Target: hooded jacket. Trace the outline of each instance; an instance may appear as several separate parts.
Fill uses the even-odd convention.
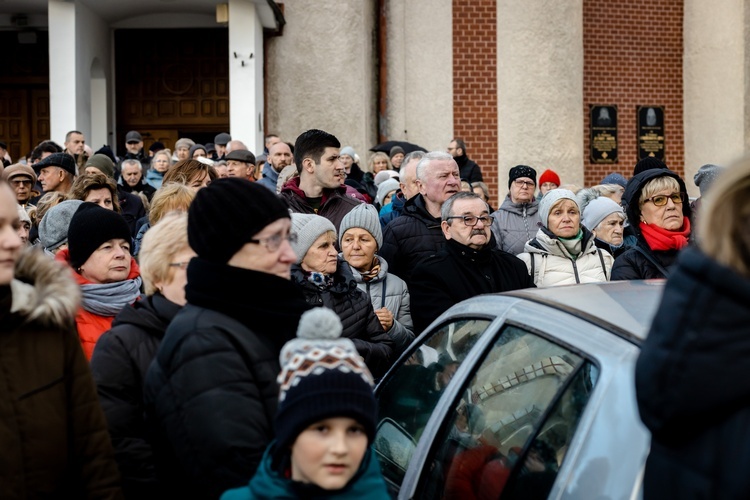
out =
[[[688,195],[684,181],[673,171],[666,169],[651,169],[639,173],[629,180],[622,199],[631,229],[636,238],[636,244],[623,252],[615,261],[612,271],[611,280],[655,279],[666,278],[669,270],[676,261],[679,250],[657,251],[651,250],[640,230],[640,214],[639,201],[643,188],[650,180],[664,176],[672,177],[677,181],[686,201]],[[682,211],[684,216],[691,218],[692,214],[689,202],[682,202]]]
[[[124,493],[130,498],[154,498],[163,497],[158,489],[153,452],[144,416],[143,387],[147,371],[158,349],[167,327],[181,307],[157,293],[124,308],[112,321],[112,329],[102,335],[96,345],[91,361],[91,367],[101,405],[106,417],[116,459],[122,476]]]
[[[529,203],[513,203],[509,194],[500,207],[492,215],[494,219],[491,228],[499,249],[515,255],[522,253],[526,243],[533,238],[541,222],[538,212],[539,201],[535,200]]]
[[[483,180],[481,169],[475,162],[471,160],[464,154],[464,155],[453,157],[459,167],[460,179],[468,181],[470,183],[481,181]]]
[[[263,166],[262,172],[262,176],[257,182],[270,190],[274,193],[276,193],[277,185],[279,174],[268,161]]]
[[[390,264],[390,272],[398,276],[410,286],[411,274],[417,263],[435,253],[443,246],[445,239],[442,232],[440,218],[433,217],[427,210],[423,196],[419,194],[406,201],[402,214],[390,222],[384,230],[382,247],[378,253]]]
[[[37,250],[27,250],[17,262],[14,281],[8,286],[0,286],[0,429],[0,499],[44,498],[123,498],[119,486],[119,477],[104,417],[97,400],[94,383],[75,331],[74,317],[80,298],[79,288],[62,266]]]
[[[332,286],[322,289],[308,280],[305,272],[298,264],[292,265],[292,281],[301,291],[309,305],[315,307],[326,307],[336,312],[342,323],[342,336],[351,339],[373,375],[377,380],[384,375],[395,359],[393,348],[393,342],[383,329],[375,313],[369,298],[366,293],[358,289],[350,267],[346,261],[339,259],[336,272],[333,276],[334,281]]]
[[[748,444],[750,421],[750,339],[748,328],[750,321],[750,280],[711,259],[694,247],[682,251],[666,285],[662,299],[636,365],[635,375],[636,395],[641,418],[652,434],[651,450],[646,465],[644,483],[644,498],[750,498],[750,448]]]
[[[366,293],[370,298],[374,310],[384,307],[393,314],[393,326],[386,332],[394,343],[394,360],[411,344],[415,337],[411,314],[411,301],[409,291],[404,281],[397,276],[388,273],[388,262],[378,255],[378,260],[380,264],[380,270],[377,276],[369,281],[365,282],[360,272],[351,266],[349,267],[358,288]]]
[[[300,178],[296,177],[291,179],[282,189],[280,196],[291,211],[295,213],[316,214],[327,218],[333,223],[337,231],[344,216],[361,202],[353,198],[346,195],[346,191],[344,187],[323,190],[324,192],[319,209],[316,211],[308,202],[305,193],[299,187]]]
[[[461,301],[485,293],[496,293],[535,286],[534,285],[523,263],[515,256],[496,248],[492,239],[483,249],[475,250],[453,240],[447,240],[445,246],[436,254],[421,263],[414,271],[411,290],[413,306],[412,314],[417,332],[423,331],[433,321],[448,308]]]
[[[614,260],[611,254],[597,247],[594,243],[594,236],[586,227],[580,226],[583,233],[581,244],[581,253],[578,257],[571,256],[560,240],[548,229],[543,227],[538,230],[536,237],[525,245],[525,252],[517,256],[526,264],[536,286],[543,287],[583,283],[605,282],[609,280]]]

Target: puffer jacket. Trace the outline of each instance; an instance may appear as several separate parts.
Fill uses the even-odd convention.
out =
[[[609,253],[598,248],[594,243],[594,236],[589,230],[581,226],[583,233],[581,244],[582,251],[580,255],[574,259],[556,236],[546,228],[542,227],[538,231],[536,237],[525,245],[525,252],[517,256],[525,263],[537,287],[543,287],[582,283],[604,282],[609,280],[614,259]]]
[[[424,199],[420,194],[406,201],[401,215],[388,223],[383,233],[383,244],[378,253],[389,263],[391,273],[397,275],[409,285],[412,271],[418,263],[437,252],[444,244],[445,238],[442,232],[440,218],[434,217],[426,210]]]
[[[750,448],[747,444],[750,437],[750,377],[746,377],[750,364],[750,337],[747,332],[750,321],[750,280],[732,269],[720,264],[693,247],[680,253],[677,263],[665,286],[664,293],[647,337],[642,346],[635,370],[636,395],[641,418],[652,434],[651,447],[645,470],[643,493],[646,499],[682,499],[686,498],[729,499],[750,498]]]
[[[383,376],[395,359],[393,348],[393,342],[383,329],[367,294],[359,289],[347,263],[339,259],[332,287],[322,289],[308,280],[305,271],[297,264],[293,265],[291,271],[292,280],[302,292],[308,304],[317,307],[326,307],[337,313],[342,323],[342,337],[350,338],[373,375],[377,379]]]
[[[627,249],[616,258],[612,271],[611,280],[662,279],[667,277],[670,269],[676,262],[679,250],[655,251],[651,249],[640,231],[640,213],[639,202],[642,190],[649,181],[658,177],[667,176],[676,179],[685,198],[687,200],[687,191],[684,181],[675,173],[666,169],[651,169],[640,173],[629,180],[622,199],[631,229],[636,238],[636,244]],[[683,215],[689,219],[693,216],[689,202],[682,204]]]
[[[411,316],[411,301],[409,291],[405,282],[395,275],[388,273],[388,262],[383,258],[379,256],[380,270],[377,276],[368,282],[364,281],[359,271],[349,265],[349,267],[358,288],[369,295],[373,309],[387,308],[393,315],[394,319],[392,327],[386,332],[394,343],[394,359],[398,357],[411,343],[414,339],[414,329]],[[339,259],[343,259],[342,254]]]
[[[79,288],[63,266],[36,250],[27,250],[18,260],[15,271],[16,279],[8,286],[0,286],[0,416],[0,499],[48,498],[122,498],[118,473],[104,416],[98,402],[92,377],[76,334],[74,319],[80,297]]]
[[[123,489],[127,498],[163,498],[165,492],[159,492],[152,449],[144,417],[143,388],[147,371],[158,349],[167,327],[181,307],[157,293],[125,308],[116,316],[112,324],[112,329],[102,335],[96,345],[91,361],[91,370],[96,383],[100,402],[105,413],[123,483]]]
[[[334,225],[338,233],[341,222],[345,215],[361,202],[352,197],[346,195],[346,190],[343,186],[335,189],[325,189],[323,197],[319,208],[316,212],[311,205],[307,202],[305,194],[299,187],[300,178],[296,177],[289,180],[283,188],[279,195],[293,213],[316,214],[324,217],[330,220]]]
[[[533,238],[539,227],[541,221],[538,212],[538,200],[525,204],[513,203],[509,194],[498,210],[492,213],[494,220],[491,227],[498,248],[514,255],[524,252],[525,244]]]

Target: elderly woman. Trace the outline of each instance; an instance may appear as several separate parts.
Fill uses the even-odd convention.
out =
[[[112,323],[112,329],[102,335],[97,344],[91,359],[91,366],[101,404],[106,416],[117,462],[122,476],[124,493],[128,498],[152,498],[156,496],[158,483],[156,478],[153,454],[144,420],[143,385],[147,372],[170,322],[185,303],[186,267],[195,254],[187,242],[187,213],[171,213],[155,225],[144,238],[140,256],[140,267],[146,294],[144,299],[123,308]]]
[[[291,267],[291,279],[302,291],[309,305],[327,307],[335,311],[341,319],[343,327],[342,336],[351,338],[370,370],[376,378],[382,377],[394,360],[393,343],[383,328],[366,293],[359,289],[347,263],[338,259],[338,254],[335,248],[336,236],[335,228],[329,220],[317,215],[292,213],[292,229],[298,240],[292,245],[297,257],[297,263]]]
[[[145,175],[145,181],[157,190],[162,186],[163,178],[166,173],[172,165],[172,155],[169,149],[164,149],[155,153],[150,163],[150,168]]]
[[[18,235],[21,240],[24,247],[29,245],[29,235],[31,227],[31,220],[27,212],[23,206],[17,204],[17,211],[20,223],[17,232]]]
[[[580,211],[575,194],[571,191],[564,189],[555,189],[547,193],[539,204],[539,213],[542,225],[535,238],[525,244],[525,252],[517,256],[525,262],[536,286],[540,287],[608,281],[614,260],[609,253],[596,247],[593,233],[580,224]]]
[[[398,277],[388,273],[388,263],[375,254],[382,244],[382,232],[377,211],[372,205],[360,204],[348,213],[341,222],[339,245],[342,251],[341,256],[349,266],[359,289],[367,293],[382,327],[394,342],[395,357],[399,356],[411,343],[414,338],[413,327],[410,311],[410,295],[405,282]]]
[[[217,175],[215,169],[211,166],[196,160],[191,159],[175,163],[167,172],[163,178],[163,183],[176,182],[186,185],[195,191],[207,186],[211,181],[216,179]]]
[[[114,180],[99,171],[78,176],[74,182],[68,197],[70,199],[93,203],[99,205],[100,207],[120,213],[120,207],[117,192],[117,186]]]
[[[72,217],[68,231],[68,249],[60,251],[55,258],[66,263],[72,268],[74,277],[82,292],[82,305],[76,316],[76,324],[85,355],[90,359],[97,341],[104,332],[110,329],[113,320],[123,307],[133,303],[140,295],[141,278],[138,265],[130,253],[131,245],[130,231],[124,219],[117,213],[102,208],[92,203],[83,203]]]
[[[66,200],[54,206],[44,215],[39,225],[39,238],[42,246],[47,254],[53,257],[59,252],[68,248],[68,232],[71,219],[77,210],[83,202],[79,200]]]
[[[675,263],[679,251],[688,245],[691,231],[690,215],[691,211],[685,184],[677,174],[664,168],[646,170],[636,175],[629,181],[623,198],[629,223],[636,237],[636,244],[617,257],[612,272],[611,280],[652,279],[664,278],[668,276],[670,267]]]
[[[583,212],[581,223],[587,228],[591,230],[595,237],[595,243],[598,248],[605,250],[611,254],[616,258],[625,251],[623,231],[625,216],[624,212],[621,206],[608,197],[600,196],[587,204]]]

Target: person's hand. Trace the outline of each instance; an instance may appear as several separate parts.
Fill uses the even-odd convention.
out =
[[[392,312],[391,312],[386,308],[384,307],[379,309],[375,310],[375,314],[376,314],[384,330],[387,331],[392,327],[394,321]]]

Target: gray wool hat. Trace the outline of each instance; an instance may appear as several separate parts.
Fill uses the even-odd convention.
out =
[[[377,210],[373,205],[363,203],[353,208],[348,214],[347,212],[340,225],[339,247],[341,247],[341,241],[346,231],[352,228],[361,228],[369,232],[376,241],[378,250],[382,247],[383,241],[382,231]]]
[[[708,191],[715,180],[724,168],[720,166],[711,164],[702,165],[694,177],[694,182],[697,187],[699,187],[701,196],[704,196]]]
[[[571,191],[566,189],[561,189],[557,188],[550,191],[541,199],[538,210],[542,224],[546,227],[548,226],[548,218],[550,209],[561,199],[569,199],[573,201],[580,211],[580,206],[575,194]]]
[[[619,213],[624,220],[625,215],[621,206],[611,199],[605,196],[601,196],[587,203],[582,215],[581,222],[587,229],[592,231],[596,229],[601,222],[613,213]]]
[[[356,153],[354,149],[350,146],[346,146],[341,149],[339,154],[342,155],[347,155],[353,158],[355,157]]]
[[[291,245],[297,257],[297,264],[301,262],[310,248],[320,236],[328,231],[332,231],[336,234],[336,229],[332,222],[326,218],[315,214],[309,214],[291,213],[292,227],[292,233],[297,234],[297,241]]]
[[[379,184],[376,196],[377,203],[381,206],[383,205],[383,201],[388,194],[399,189],[400,186],[399,181],[394,178],[391,178]]]
[[[190,148],[195,145],[194,141],[188,138],[181,138],[176,141],[175,146],[175,150],[176,150],[182,147]]]
[[[68,230],[73,216],[83,201],[79,200],[66,200],[51,208],[43,217],[39,225],[39,237],[45,249],[52,252],[68,241]]]

